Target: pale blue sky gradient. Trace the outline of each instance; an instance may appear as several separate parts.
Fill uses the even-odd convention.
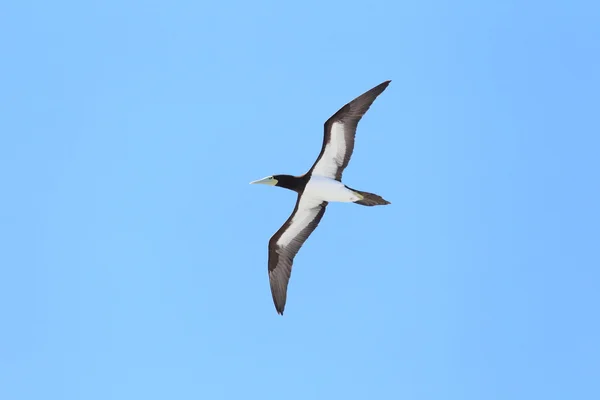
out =
[[[0,183],[0,400],[214,399],[424,399],[463,400],[600,399],[600,208],[600,4],[593,1],[497,1],[343,2],[61,1],[7,1],[0,8]],[[302,174],[311,166],[320,149],[323,122],[347,101],[389,78],[392,82],[360,123],[355,152],[344,178],[349,186],[383,195],[393,205],[374,208],[334,203],[296,259],[285,316],[275,314],[267,278],[267,242],[293,209],[295,194],[280,189],[247,185],[252,180],[276,173]]]

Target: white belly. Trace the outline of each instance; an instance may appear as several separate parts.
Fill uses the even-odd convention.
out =
[[[330,202],[353,202],[361,199],[356,193],[345,187],[345,185],[338,181],[327,177],[317,176],[313,175],[307,184],[304,191],[303,196],[312,199]]]

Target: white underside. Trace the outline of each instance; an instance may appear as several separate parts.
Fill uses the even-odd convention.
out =
[[[356,193],[346,187],[343,183],[331,178],[313,174],[308,182],[302,195],[301,204],[305,197],[308,200],[334,202],[353,202],[361,199]]]
[[[362,199],[356,193],[345,187],[345,185],[338,181],[330,178],[316,175],[313,174],[310,179],[305,188],[298,205],[298,209],[295,214],[288,229],[283,233],[277,242],[279,246],[285,247],[315,218],[321,209],[320,205],[324,202],[353,202]]]
[[[332,124],[329,141],[325,147],[323,154],[313,169],[313,174],[323,177],[335,178],[338,170],[342,165],[346,153],[345,126],[340,122],[336,122]]]

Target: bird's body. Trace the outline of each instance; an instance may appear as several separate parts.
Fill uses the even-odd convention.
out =
[[[348,188],[341,182],[327,177],[316,175],[313,173],[305,187],[301,201],[305,199],[311,201],[342,202],[354,202],[362,199],[362,197],[356,192]]]
[[[329,202],[349,202],[367,206],[391,204],[378,195],[350,188],[341,182],[342,174],[349,161],[353,151],[357,124],[378,95],[384,91],[391,81],[386,81],[363,94],[344,106],[325,123],[325,132],[321,153],[312,167],[306,174],[300,176],[282,175],[271,176],[252,182],[277,186],[298,192],[298,196],[294,210],[288,219],[269,241],[269,275],[273,299],[278,313],[283,314],[287,296],[287,288],[294,258],[300,248],[319,223]]]

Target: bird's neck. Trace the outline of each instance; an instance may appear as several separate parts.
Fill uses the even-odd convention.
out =
[[[277,176],[278,181],[277,186],[291,190],[300,193],[304,188],[306,184],[306,180],[305,180],[304,176],[299,177],[288,175],[281,175]]]

